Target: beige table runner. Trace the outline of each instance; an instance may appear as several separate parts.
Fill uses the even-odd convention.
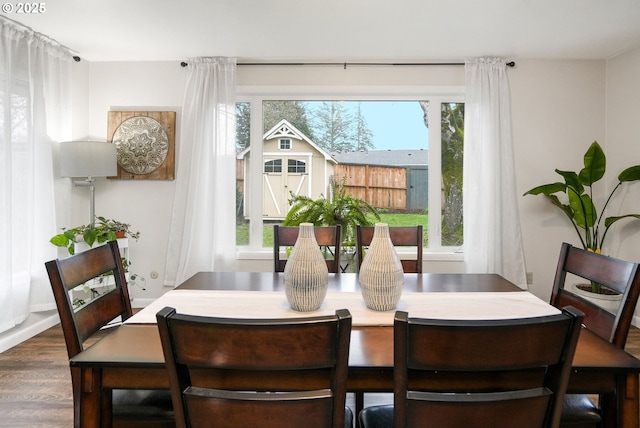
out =
[[[328,292],[326,297],[319,310],[311,312],[298,312],[291,309],[283,292],[235,291],[211,290],[171,290],[130,318],[126,323],[156,323],[156,312],[167,306],[174,307],[180,313],[209,316],[240,318],[292,318],[334,314],[336,309],[347,308],[352,314],[354,326],[392,326],[396,310],[406,311],[413,317],[444,319],[472,319],[481,320],[537,317],[556,314],[560,311],[527,291],[503,292],[450,292],[424,293],[408,292],[403,294],[399,303],[395,310],[384,312],[373,311],[367,308],[359,292]]]

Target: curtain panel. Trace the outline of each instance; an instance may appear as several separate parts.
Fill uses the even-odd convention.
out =
[[[53,155],[58,142],[69,137],[70,127],[70,82],[71,52],[54,41],[6,18],[0,16],[0,201],[0,291],[0,332],[8,330],[26,319],[30,312],[56,309],[43,263],[57,256],[56,248],[49,243],[49,238],[56,233],[56,214],[54,192],[59,185],[54,177]]]
[[[465,129],[463,179],[464,251],[466,270],[470,272],[499,274],[522,288],[527,288],[523,248],[516,188],[511,123],[510,93],[505,61],[498,58],[482,58],[465,61]]]
[[[178,285],[199,271],[230,270],[235,269],[235,218],[234,214],[235,196],[235,88],[236,58],[193,58],[188,61],[187,71],[188,75],[183,105],[183,119],[177,169],[176,184],[166,264],[165,285],[172,286]]]

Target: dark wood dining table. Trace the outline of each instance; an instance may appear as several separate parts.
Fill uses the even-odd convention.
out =
[[[165,371],[163,354],[156,324],[128,324],[118,327],[99,341],[70,360],[71,369],[82,371],[82,395],[74,398],[75,427],[98,428],[103,418],[110,418],[101,407],[102,397],[113,389],[127,388],[138,389],[169,388]],[[640,360],[602,339],[586,329],[582,329],[573,363],[568,392],[596,394],[604,394],[606,427],[639,428],[640,413],[639,386]],[[348,390],[352,392],[391,392],[393,387],[393,326],[354,326],[352,331],[349,360]],[[524,292],[501,276],[493,274],[405,274],[404,292]],[[200,272],[177,287],[182,290],[218,290],[283,291],[282,273],[260,272]],[[329,274],[329,291],[359,292],[356,273]]]

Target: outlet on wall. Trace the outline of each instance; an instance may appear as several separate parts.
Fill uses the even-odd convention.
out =
[[[526,272],[526,281],[527,285],[532,285],[533,283],[533,272]]]

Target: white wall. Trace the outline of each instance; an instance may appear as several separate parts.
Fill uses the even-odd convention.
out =
[[[638,104],[640,97],[640,48],[625,53],[611,59],[607,63],[606,91],[607,95],[605,117],[607,144],[605,148],[608,162],[607,167],[610,174],[608,182],[609,186],[614,186],[617,182],[616,177],[619,172],[630,166],[640,164],[640,118]],[[607,246],[611,249],[612,255],[631,261],[640,261],[640,221],[630,221],[622,220],[614,225],[607,240]],[[631,213],[640,214],[640,183],[634,183],[617,191],[617,198],[611,206],[612,210],[609,215],[615,215]]]
[[[536,185],[555,180],[553,171],[556,167],[579,168],[583,152],[593,140],[605,141],[605,88],[607,67],[604,61],[553,61],[516,59],[517,67],[508,71],[511,87],[518,192],[522,193]],[[96,213],[129,222],[141,231],[141,240],[132,244],[133,271],[146,277],[147,290],[132,289],[133,298],[143,300],[155,298],[167,290],[162,285],[174,185],[173,181],[143,181],[99,180],[96,192]],[[180,111],[187,72],[176,62],[134,62],[130,63],[91,63],[89,74],[89,101],[88,126],[90,137],[104,140],[106,136],[106,121],[108,109],[174,109],[178,111],[177,144],[189,144],[180,140]],[[238,67],[238,82],[239,86],[266,87],[272,85],[295,86],[405,86],[459,86],[464,84],[464,67],[348,67],[346,71],[340,67]],[[576,243],[573,230],[556,210],[539,197],[528,196],[521,199],[520,215],[522,220],[527,270],[533,272],[534,280],[531,290],[543,299],[548,299],[560,245],[563,240]],[[74,212],[76,223],[86,219],[87,195],[80,189],[74,189]],[[260,261],[242,260],[239,264],[241,270],[269,270],[273,267],[270,259]],[[429,269],[448,272],[460,270],[449,262],[428,263]],[[151,270],[160,273],[157,281],[150,278]]]
[[[96,214],[130,223],[133,229],[142,232],[139,241],[130,241],[131,271],[146,278],[146,291],[136,287],[130,289],[136,305],[139,300],[154,299],[166,291],[162,284],[175,182],[160,180],[114,180],[101,178],[96,180]],[[108,62],[102,63],[91,63],[88,72],[88,107],[86,117],[89,139],[105,141],[107,132],[107,112],[111,110],[153,110],[177,112],[176,135],[178,145],[179,141],[182,102],[187,72],[176,62],[138,62],[132,63]],[[73,213],[72,224],[85,224],[88,216],[88,195],[85,188],[73,188]],[[152,279],[150,272],[158,272],[158,279]]]
[[[518,60],[517,69],[509,72],[513,117],[513,134],[515,149],[517,180],[517,188],[520,195],[538,185],[563,180],[554,172],[556,168],[575,171],[581,169],[584,152],[594,140],[604,143],[605,61],[542,61]],[[568,219],[542,196],[524,196],[520,200],[520,211],[527,271],[533,273],[533,284],[529,287],[533,293],[545,300],[549,298],[561,243],[565,241],[578,246],[580,242]]]

